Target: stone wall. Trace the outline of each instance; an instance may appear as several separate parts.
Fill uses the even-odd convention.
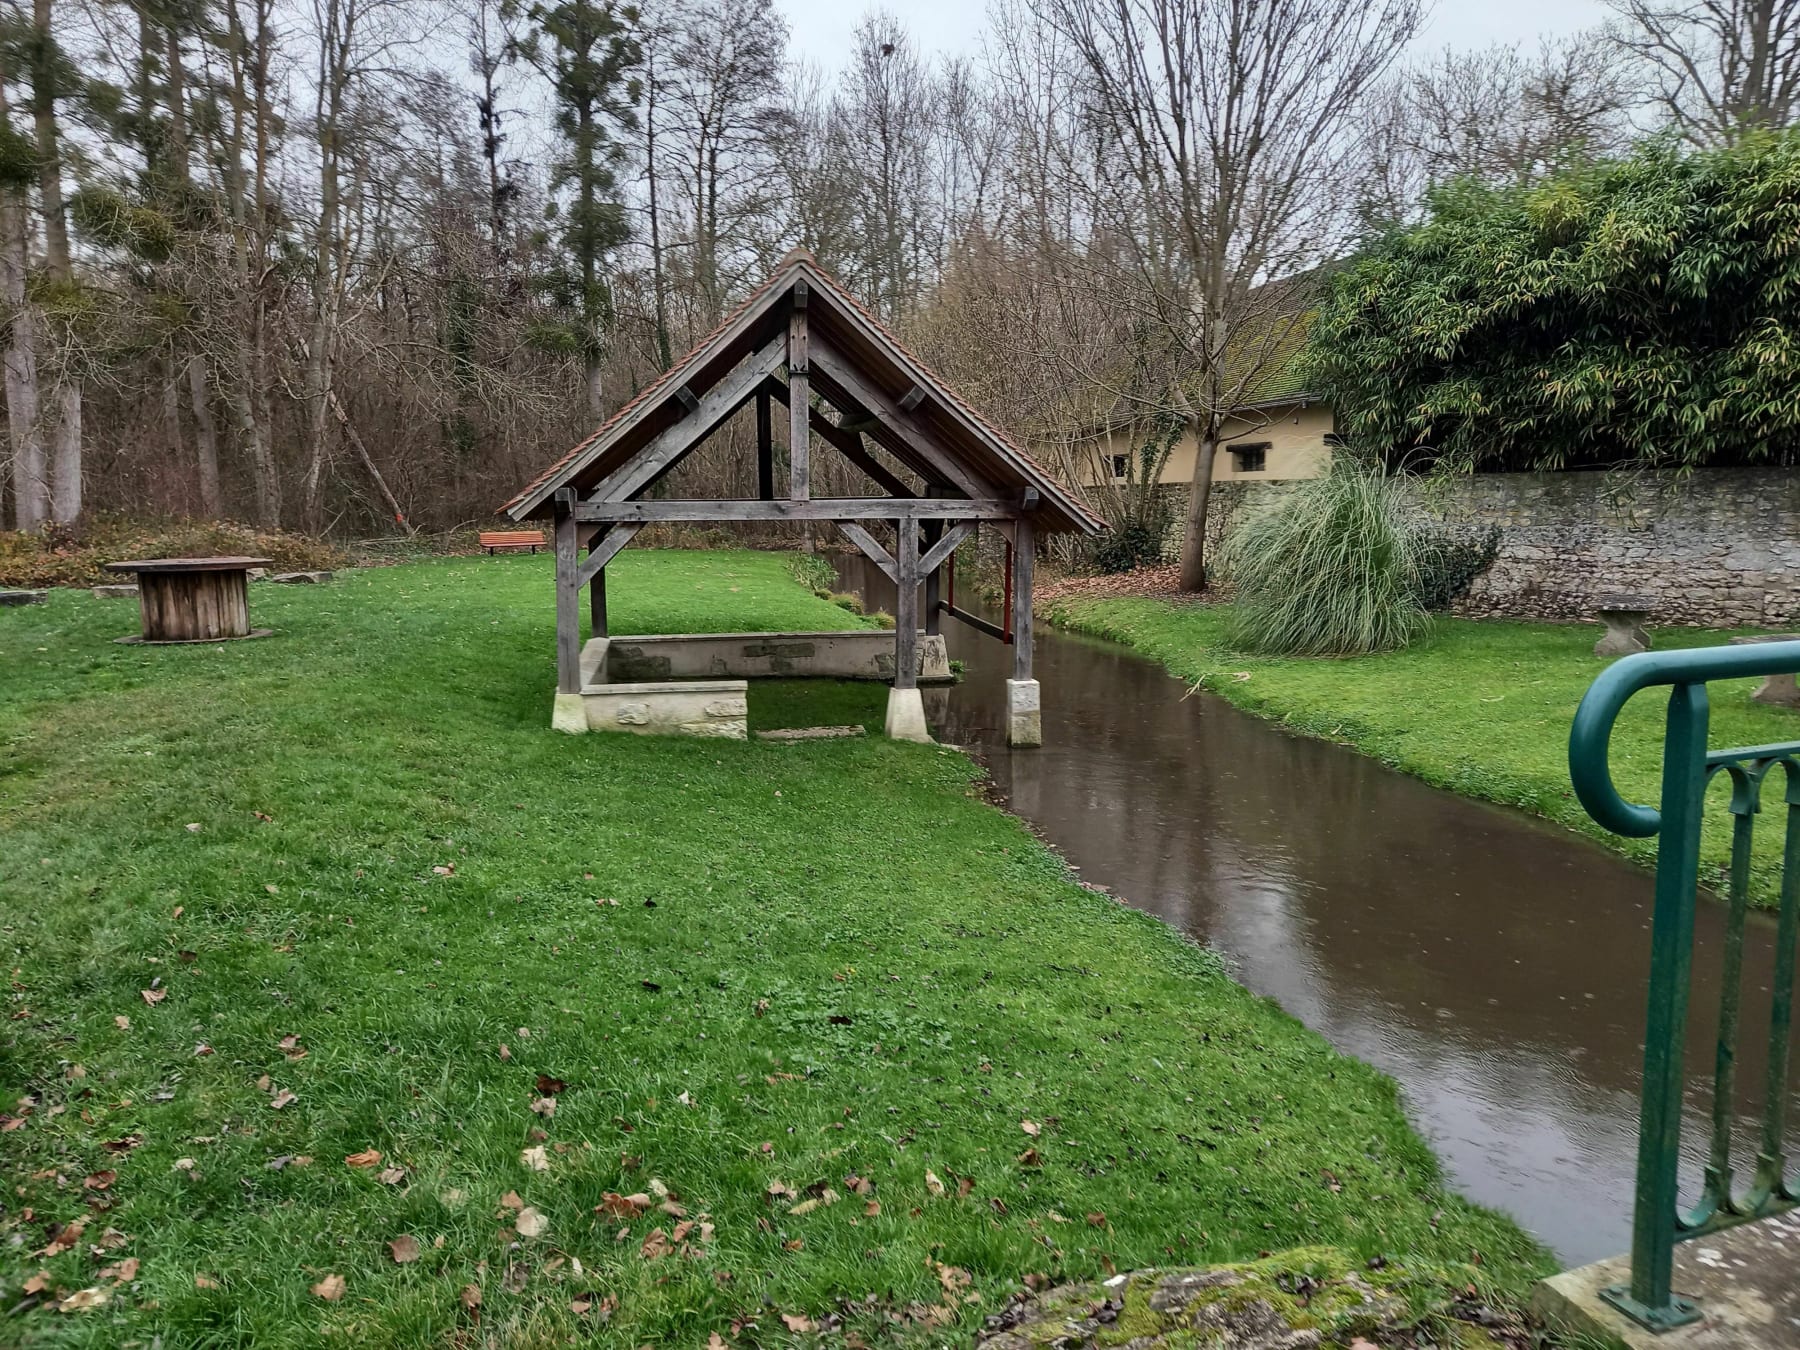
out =
[[[1706,469],[1688,475],[1587,471],[1535,474],[1487,474],[1429,484],[1421,491],[1423,509],[1450,529],[1478,534],[1492,524],[1500,527],[1499,556],[1458,605],[1458,612],[1480,617],[1575,619],[1592,617],[1598,595],[1613,592],[1640,594],[1651,600],[1651,623],[1682,625],[1800,627],[1800,469]],[[1271,506],[1296,484],[1239,482],[1215,484],[1209,534],[1216,541],[1248,512]]]

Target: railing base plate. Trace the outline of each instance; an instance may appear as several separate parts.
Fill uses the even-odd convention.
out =
[[[1650,1331],[1659,1333],[1699,1321],[1703,1315],[1697,1301],[1673,1294],[1667,1307],[1656,1308],[1642,1303],[1631,1296],[1629,1285],[1614,1285],[1599,1290],[1599,1298]]]

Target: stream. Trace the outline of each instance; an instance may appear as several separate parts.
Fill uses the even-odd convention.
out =
[[[1004,743],[1004,690],[1011,650],[946,616],[948,654],[966,667],[960,684],[923,690],[932,735],[980,753],[1001,796],[1091,881],[1222,952],[1240,983],[1274,1000],[1334,1044],[1397,1079],[1411,1118],[1436,1149],[1459,1192],[1511,1214],[1572,1266],[1628,1249],[1649,944],[1651,876],[1594,843],[1535,818],[1440,791],[1338,745],[1297,737],[1184,684],[1127,648],[1038,625],[1034,661],[1043,696],[1043,748],[1012,751]],[[1684,1166],[1690,1196],[1706,1143],[1724,907],[1701,903],[1687,1053],[1690,1076]],[[1746,939],[1737,1156],[1752,1167],[1775,932],[1772,917],[1753,913]],[[839,556],[840,586],[892,612],[893,586],[870,563]]]

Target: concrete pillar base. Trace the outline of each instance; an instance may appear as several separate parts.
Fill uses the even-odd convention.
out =
[[[559,693],[555,694],[551,726],[553,730],[569,734],[583,734],[589,730],[585,702],[579,693]]]
[[[918,688],[896,688],[890,689],[885,722],[885,734],[892,739],[931,744],[931,739],[926,722],[921,692]]]
[[[1007,733],[1009,747],[1037,747],[1042,745],[1041,692],[1038,680],[1018,680],[1008,679],[1007,684]]]

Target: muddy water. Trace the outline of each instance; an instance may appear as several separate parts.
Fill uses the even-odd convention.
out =
[[[1004,746],[1004,690],[1011,650],[946,618],[949,653],[968,667],[959,686],[925,690],[926,712],[937,739],[980,748],[1004,797],[1093,881],[1225,952],[1243,984],[1274,999],[1345,1051],[1390,1073],[1402,1086],[1409,1111],[1464,1195],[1509,1212],[1571,1264],[1627,1249],[1648,955],[1649,876],[1593,844],[1529,817],[1443,793],[1342,748],[1289,735],[1207,694],[1192,695],[1160,667],[1120,646],[1040,628],[1034,659],[1044,696],[1044,747],[1014,752]],[[1700,916],[1690,1042],[1689,1173],[1706,1138],[1723,908],[1707,903]],[[1766,1026],[1774,926],[1754,915],[1746,951],[1743,1027]],[[1753,1034],[1739,1050],[1745,1129],[1737,1156],[1755,1166],[1749,1124],[1765,1060]],[[842,583],[892,612],[892,585],[854,557],[843,562]]]

